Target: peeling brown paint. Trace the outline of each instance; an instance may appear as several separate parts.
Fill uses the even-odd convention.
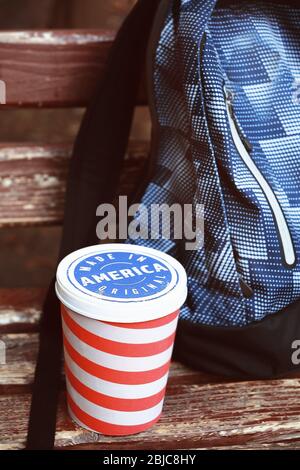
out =
[[[43,146],[29,145],[15,145],[1,144],[0,149],[0,226],[51,224],[61,223],[63,217],[65,188],[71,151],[71,145],[47,145]],[[121,177],[120,194],[131,194],[140,182],[142,171],[148,151],[148,144],[144,142],[132,142],[130,146],[124,164],[124,170]]]

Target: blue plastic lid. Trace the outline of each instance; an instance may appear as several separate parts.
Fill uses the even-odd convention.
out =
[[[151,320],[171,313],[181,307],[187,297],[187,279],[185,271],[181,264],[174,258],[164,253],[154,249],[127,244],[107,244],[92,246],[73,252],[62,260],[58,267],[57,272],[56,292],[62,303],[72,310],[88,317],[116,322],[131,322]]]

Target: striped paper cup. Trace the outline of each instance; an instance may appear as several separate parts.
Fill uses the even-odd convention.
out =
[[[155,423],[161,415],[180,306],[184,303],[187,293],[187,282],[186,273],[180,263],[170,256],[153,249],[126,244],[108,244],[88,247],[74,252],[62,260],[57,271],[56,291],[61,303],[68,405],[70,416],[78,424],[93,431],[108,435],[127,435],[144,431]]]

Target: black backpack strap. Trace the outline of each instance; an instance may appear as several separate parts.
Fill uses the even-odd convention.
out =
[[[145,58],[148,39],[159,0],[139,0],[121,27],[111,51],[105,76],[85,114],[73,151],[67,187],[64,226],[59,259],[71,252],[82,247],[97,243],[96,232],[96,208],[100,203],[112,201],[118,184],[123,159],[127,146],[133,113]],[[54,443],[57,405],[61,382],[62,348],[62,337],[59,304],[54,291],[54,279],[50,285],[44,305],[40,329],[40,343],[35,374],[26,450],[52,449]]]

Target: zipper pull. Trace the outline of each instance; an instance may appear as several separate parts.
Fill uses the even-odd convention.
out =
[[[233,107],[233,103],[235,95],[232,91],[227,88],[225,84],[224,84],[223,88],[226,104],[227,102],[228,111],[235,124],[236,127],[239,134],[240,139],[241,139],[243,144],[248,152],[251,152],[253,147],[252,148],[252,144],[249,141],[242,133],[237,123]]]
[[[234,93],[226,87],[226,86],[224,83],[223,89],[225,100],[227,104],[229,113],[230,113],[231,117],[234,117],[233,108],[232,104],[233,104],[234,97]]]

